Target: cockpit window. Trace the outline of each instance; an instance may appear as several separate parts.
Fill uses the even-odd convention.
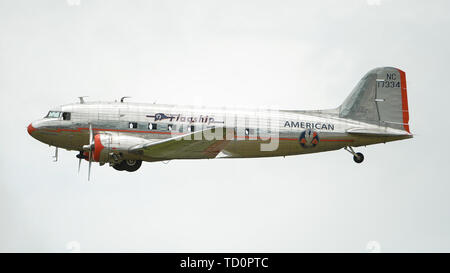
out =
[[[71,118],[71,113],[69,112],[63,112],[62,116],[63,118],[63,120],[70,120]]]
[[[59,118],[61,116],[61,112],[57,111],[49,111],[48,116],[47,114],[46,118]]]

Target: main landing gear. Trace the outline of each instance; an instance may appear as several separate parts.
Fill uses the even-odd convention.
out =
[[[352,147],[348,146],[349,147],[344,147],[345,150],[349,152],[353,155],[353,160],[357,163],[362,163],[364,160],[364,156],[363,154],[359,152],[355,153]]]
[[[123,171],[125,170],[129,172],[133,172],[139,169],[142,163],[142,161],[140,160],[122,160],[121,162],[113,165],[112,167],[117,170],[119,171]]]

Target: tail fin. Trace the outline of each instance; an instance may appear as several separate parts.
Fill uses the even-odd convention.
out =
[[[402,130],[410,133],[409,124],[409,117],[407,95],[406,79],[405,72],[399,69],[391,67],[381,67],[369,71],[359,82],[339,108],[339,117],[356,120]]]

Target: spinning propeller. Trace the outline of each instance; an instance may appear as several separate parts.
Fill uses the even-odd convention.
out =
[[[87,145],[83,145],[83,150],[89,153],[88,156],[89,161],[88,174],[88,182],[90,179],[90,175],[92,162],[93,154],[92,154],[94,149],[95,149],[94,137],[93,135],[92,124],[89,124],[89,144]],[[81,153],[76,156],[79,158],[78,168],[78,172],[80,171],[81,161],[84,157],[85,157],[83,152],[81,151],[79,152]]]

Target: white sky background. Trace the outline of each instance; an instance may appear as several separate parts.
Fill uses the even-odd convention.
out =
[[[82,251],[270,251],[365,252],[368,242],[377,240],[383,252],[412,251],[450,251],[450,182],[448,176],[448,127],[450,22],[448,1],[229,1],[78,1],[32,1],[10,1],[0,0],[0,119],[2,126],[0,137],[0,251],[67,252],[67,242],[77,241]],[[405,70],[407,79],[411,131],[416,134],[415,139],[358,148],[366,157],[364,163],[355,165],[351,155],[343,150],[332,152],[283,158],[184,161],[173,161],[168,164],[146,162],[137,173],[118,172],[106,166],[93,165],[92,182],[87,183],[87,164],[83,162],[81,174],[77,175],[76,152],[60,151],[60,162],[52,162],[52,149],[29,136],[25,127],[32,121],[43,117],[50,107],[77,101],[78,96],[89,95],[89,100],[112,100],[128,95],[132,101],[223,106],[270,106],[285,109],[309,109],[334,108],[342,102],[357,82],[368,70],[380,66],[394,66]]]

